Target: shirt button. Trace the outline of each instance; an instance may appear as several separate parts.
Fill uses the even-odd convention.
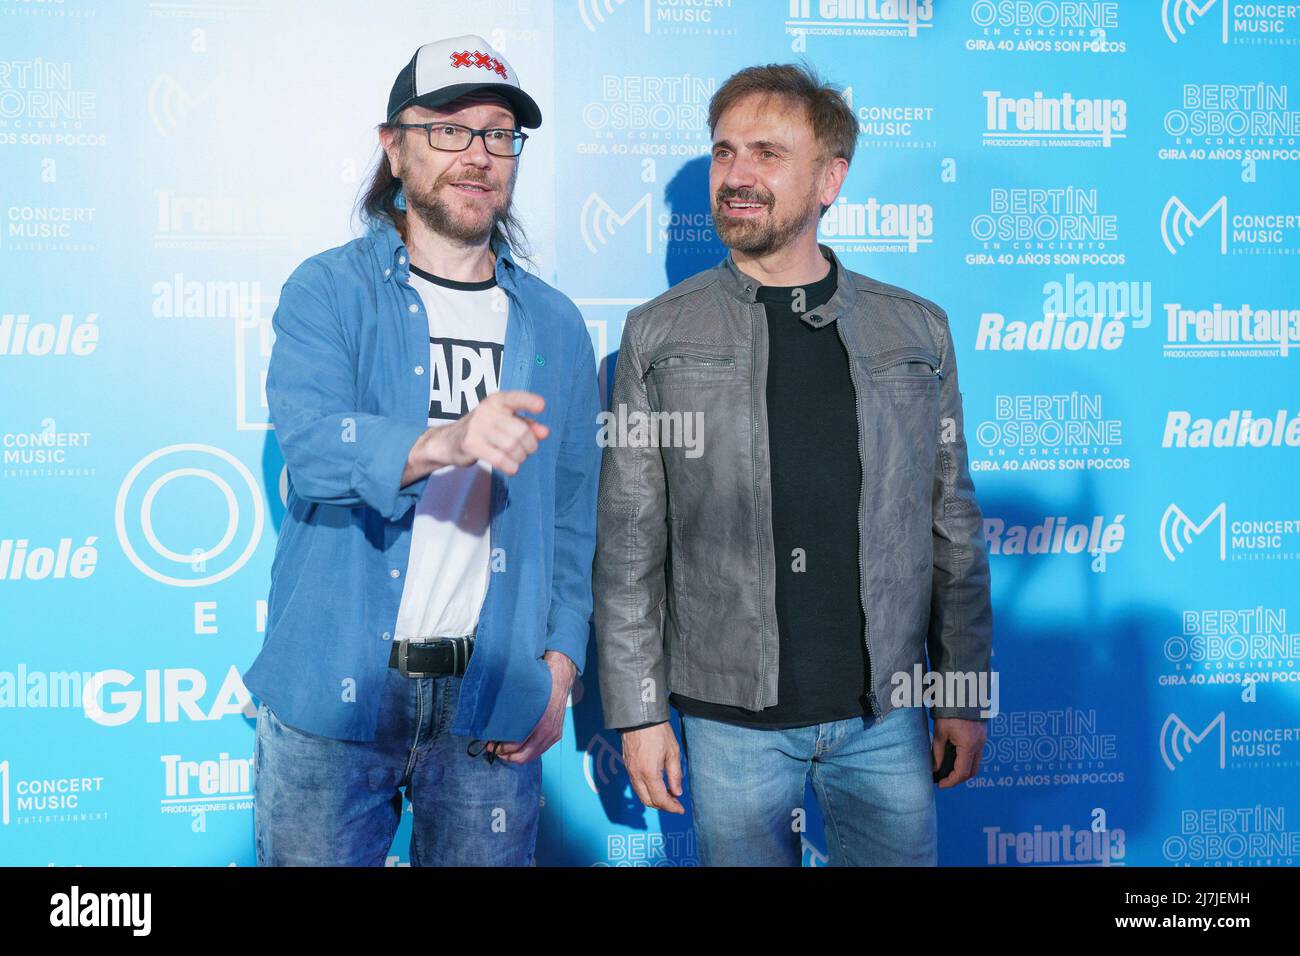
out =
[[[408,308],[411,313],[415,313],[419,311],[418,305],[414,303],[411,303]]]
[[[389,277],[390,276],[392,271],[390,267],[389,269],[385,269],[384,274],[385,278]]]
[[[424,371],[424,366],[417,365],[414,369],[415,375],[423,375]]]
[[[390,569],[390,577],[395,579],[400,576],[400,571],[397,569]]]
[[[406,260],[406,258],[403,254],[401,257],[400,255],[398,260],[399,264],[405,264]]]
[[[382,639],[386,641],[391,640],[391,632],[384,632],[382,635]]]

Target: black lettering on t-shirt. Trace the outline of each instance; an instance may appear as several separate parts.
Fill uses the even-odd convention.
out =
[[[470,411],[491,392],[497,390],[499,386],[503,347],[501,343],[431,337],[430,401],[429,416],[430,420],[455,421]]]

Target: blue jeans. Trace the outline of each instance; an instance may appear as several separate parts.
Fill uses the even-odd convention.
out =
[[[801,826],[806,783],[809,772],[825,824],[829,863],[833,866],[932,866],[937,864],[937,827],[928,720],[924,708],[905,707],[893,710],[881,721],[860,717],[789,729],[755,729],[687,715],[681,717],[682,739],[701,866],[801,866]]]
[[[389,668],[374,742],[348,741],[314,735],[282,723],[264,701],[259,706],[256,731],[254,824],[258,865],[379,866],[385,862],[402,816],[404,789],[414,811],[409,860],[413,866],[486,866],[531,865],[534,856],[541,787],[541,758],[520,766],[466,755],[470,740],[449,733],[461,682],[459,677],[408,678]]]

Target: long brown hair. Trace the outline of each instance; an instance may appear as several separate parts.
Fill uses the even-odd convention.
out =
[[[396,199],[402,187],[402,181],[394,175],[386,151],[381,148],[375,169],[357,205],[356,212],[368,227],[380,221],[386,221],[394,226],[403,242],[407,242],[407,211],[396,206]],[[493,226],[489,244],[493,248],[503,241],[507,244],[514,258],[533,265],[529,244],[521,222],[515,212],[512,194],[504,214]],[[391,121],[378,124],[375,130],[392,129],[399,147],[404,139],[406,130],[398,126],[400,116]]]

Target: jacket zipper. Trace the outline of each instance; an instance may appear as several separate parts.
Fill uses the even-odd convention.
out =
[[[861,398],[858,380],[854,369],[855,365],[838,319],[836,325],[837,332],[848,356],[851,382],[855,393],[855,417],[860,465],[862,470],[858,514],[859,548],[860,556],[865,549],[865,540],[863,519],[867,476],[867,467],[863,453],[861,411]],[[868,701],[874,715],[879,720],[881,716],[874,689],[878,677],[872,656],[869,638],[869,620],[865,596],[866,578],[866,570],[865,561],[860,559],[859,597],[864,619],[864,642],[867,654],[869,674]]]
[[[754,348],[751,364],[751,413],[753,420],[753,429],[751,435],[751,461],[755,470],[754,493],[756,519],[755,523],[757,552],[759,556],[758,568],[760,628],[760,684],[756,710],[762,710],[765,704],[767,631],[763,559],[765,553],[762,544],[762,525],[761,505],[757,472],[757,448],[759,428],[757,372],[759,353],[759,336],[765,336],[764,330],[760,329],[756,310],[761,308],[751,303],[749,307],[751,319],[751,338]]]
[[[918,359],[929,364],[932,358],[931,354],[921,349],[910,349],[892,357],[890,360],[870,367],[873,373],[881,371],[891,366],[904,362]],[[941,380],[943,378],[942,359],[939,359],[933,370],[936,377]]]
[[[735,359],[728,357],[705,356],[700,354],[681,352],[674,352],[657,356],[648,364],[642,374],[642,378],[646,377],[653,368],[662,360],[670,358],[690,358],[698,360],[696,365],[676,366],[682,368],[717,366],[731,367],[735,365]]]

